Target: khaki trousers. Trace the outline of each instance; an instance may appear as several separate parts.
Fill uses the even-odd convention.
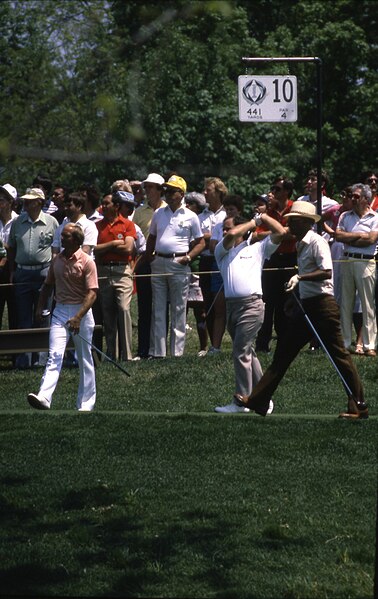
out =
[[[130,264],[120,265],[121,266],[98,265],[99,286],[101,309],[102,307],[104,331],[107,349],[107,354],[112,360],[118,357],[117,345],[118,333],[121,351],[120,358],[124,360],[128,360],[132,359],[132,322],[130,309],[133,292],[133,279]]]
[[[375,260],[360,260],[353,258],[345,258],[345,262],[342,263],[341,280],[341,326],[345,347],[350,348],[352,341],[353,319],[353,311],[355,303],[355,295],[357,290],[360,298],[362,311],[362,338],[364,350],[375,349],[377,344],[377,329],[375,299],[376,267]]]

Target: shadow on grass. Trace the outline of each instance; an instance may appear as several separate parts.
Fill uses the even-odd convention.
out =
[[[0,587],[2,596],[49,596],[52,585],[62,582],[68,578],[68,574],[63,565],[56,567],[46,567],[36,563],[30,562],[4,570],[0,570]]]
[[[46,517],[37,519],[35,513],[23,514],[23,536],[34,538],[36,544],[31,549],[31,559],[27,564],[24,559],[21,564],[0,572],[0,592],[12,595],[47,596],[51,594],[72,594],[72,588],[79,595],[86,594],[90,577],[92,593],[96,588],[96,578],[100,582],[96,596],[108,597],[173,596],[172,580],[177,580],[182,572],[182,589],[187,591],[185,595],[192,596],[190,590],[204,588],[211,594],[222,592],[221,597],[232,597],[229,578],[237,551],[234,526],[221,519],[216,512],[197,510],[188,511],[172,510],[172,517],[168,519],[158,510],[151,514],[151,502],[142,505],[136,495],[125,495],[121,488],[98,485],[94,487],[68,491],[62,499],[61,510],[54,514],[49,510],[49,522]],[[64,531],[65,545],[55,551],[51,550],[52,557],[49,568],[44,562],[50,551],[49,543],[56,543],[55,533]],[[58,564],[66,551],[70,551],[71,565]],[[222,569],[219,568],[219,548],[224,548],[221,555]],[[55,515],[56,521],[50,520]]]

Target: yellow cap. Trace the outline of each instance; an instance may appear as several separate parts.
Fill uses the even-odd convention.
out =
[[[179,176],[175,175],[172,175],[169,179],[164,185],[165,186],[171,187],[179,189],[185,193],[187,188],[187,185],[185,180]]]

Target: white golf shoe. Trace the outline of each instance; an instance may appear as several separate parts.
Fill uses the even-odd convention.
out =
[[[220,413],[249,413],[250,409],[246,407],[236,405],[233,401],[232,403],[225,406],[215,408],[215,412]]]
[[[31,407],[41,410],[46,410],[50,409],[50,404],[45,398],[41,398],[37,395],[32,393],[28,393],[27,400]]]
[[[247,407],[238,405],[234,402],[232,402],[232,403],[225,406],[215,408],[215,412],[220,413],[249,413],[252,411]],[[272,400],[270,400],[269,405],[269,407],[266,413],[266,415],[271,415],[274,409],[274,404]]]

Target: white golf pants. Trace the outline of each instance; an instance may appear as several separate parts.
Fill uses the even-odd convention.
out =
[[[57,384],[62,366],[65,351],[69,338],[70,333],[64,325],[78,312],[80,305],[76,304],[56,304],[52,317],[49,339],[49,356],[42,379],[38,396],[46,399],[50,404]],[[91,308],[81,320],[79,335],[72,335],[77,357],[79,369],[79,385],[76,405],[77,409],[91,411],[94,407],[96,399],[96,389],[95,372],[90,343],[91,344],[94,327],[94,321]]]

